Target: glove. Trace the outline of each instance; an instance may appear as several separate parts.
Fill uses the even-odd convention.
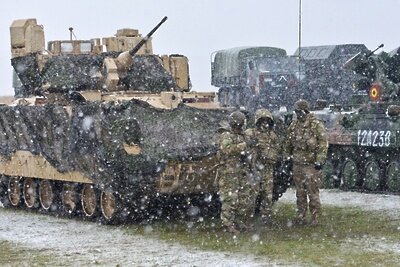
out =
[[[314,168],[317,170],[322,170],[323,164],[320,162],[315,162],[314,164]]]

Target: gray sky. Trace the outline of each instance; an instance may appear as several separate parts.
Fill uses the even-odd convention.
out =
[[[298,0],[197,0],[140,0],[88,0],[84,1],[16,0],[4,0],[2,4],[0,20],[0,68],[2,75],[0,82],[0,95],[12,95],[13,91],[11,78],[12,72],[10,61],[9,27],[14,19],[34,18],[44,26],[46,42],[50,40],[69,39],[68,27],[72,26],[78,39],[89,39],[98,37],[113,36],[119,28],[138,28],[143,36],[165,16],[169,18],[153,37],[153,49],[155,54],[170,54],[177,53],[186,55],[189,59],[193,90],[202,91],[213,91],[217,89],[210,84],[210,54],[217,50],[239,46],[273,46],[283,48],[291,55],[298,47]],[[400,0],[302,0],[303,6],[302,19],[302,46],[353,43],[364,43],[371,50],[381,43],[385,44],[385,52],[400,46],[398,35]]]

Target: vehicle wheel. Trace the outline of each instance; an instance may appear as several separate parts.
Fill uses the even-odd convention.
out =
[[[74,184],[70,183],[64,183],[62,187],[61,196],[61,200],[64,212],[68,214],[72,214],[76,211],[77,205],[77,194],[76,189]]]
[[[9,201],[7,195],[8,197],[8,186],[9,178],[3,175],[1,175],[0,178],[0,206],[2,205],[5,207],[9,206]]]
[[[97,207],[97,196],[96,191],[93,185],[89,184],[85,184],[82,189],[81,196],[81,202],[83,211],[86,216],[91,218],[95,216],[96,215]]]
[[[48,180],[43,180],[40,182],[39,189],[39,198],[41,206],[44,210],[48,211],[53,203],[54,198],[53,187],[50,181]]]
[[[9,179],[8,186],[8,198],[10,202],[11,205],[15,207],[19,206],[21,202],[21,190],[20,179],[17,177],[12,177]]]
[[[35,181],[31,178],[24,178],[23,187],[23,193],[25,205],[29,208],[33,208],[35,205],[37,201],[37,185]]]
[[[102,191],[101,194],[100,199],[100,203],[102,215],[105,220],[109,222],[110,221],[114,219],[115,219],[118,210],[117,203],[117,198],[113,192]]]
[[[331,161],[327,161],[324,165],[322,170],[323,174],[323,185],[322,183],[323,188],[335,188],[337,178],[335,174],[335,169],[333,164]]]
[[[349,158],[346,158],[342,166],[341,177],[341,185],[343,189],[351,189],[355,188],[359,180],[359,170],[356,163],[353,159]]]
[[[370,159],[365,163],[364,172],[364,177],[363,188],[372,191],[376,191],[379,189],[380,185],[380,180],[382,176],[382,172],[380,167],[378,163],[375,159]]]
[[[400,192],[400,164],[398,161],[394,160],[389,163],[386,169],[386,178],[388,190],[392,192]]]

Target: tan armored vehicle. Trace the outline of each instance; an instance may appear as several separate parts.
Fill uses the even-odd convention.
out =
[[[73,40],[74,32],[70,27],[70,40],[48,42],[46,49],[43,26],[37,24],[36,19],[15,20],[10,27],[12,57],[11,62],[20,83],[15,89],[15,100],[13,104],[0,106],[0,200],[5,206],[24,207],[52,212],[80,213],[89,218],[101,217],[106,221],[133,219],[141,212],[145,213],[152,200],[164,196],[192,195],[213,196],[216,192],[216,154],[215,133],[219,123],[226,117],[226,112],[218,108],[214,101],[214,93],[190,92],[188,59],[181,55],[154,55],[151,36],[167,18],[166,17],[144,38],[136,29],[121,29],[112,37],[83,40]]]

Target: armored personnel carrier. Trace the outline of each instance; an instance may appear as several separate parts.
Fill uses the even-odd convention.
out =
[[[15,20],[10,27],[12,57],[11,62],[20,83],[15,89],[15,100],[13,104],[0,106],[0,201],[6,206],[39,209],[45,212],[62,211],[68,214],[80,213],[89,218],[102,218],[108,222],[120,219],[132,219],[141,212],[146,212],[153,198],[163,195],[213,195],[217,190],[215,181],[217,173],[215,134],[220,122],[227,117],[226,111],[218,108],[214,101],[215,94],[191,92],[187,57],[180,55],[153,55],[151,37],[166,19],[166,16],[145,38],[136,29],[120,29],[114,37],[85,40],[73,40],[74,32],[70,27],[71,40],[49,41],[46,49],[43,27],[34,19]]]
[[[400,167],[399,148],[400,126],[399,122],[400,116],[400,96],[399,92],[400,74],[400,49],[398,48],[389,53],[382,52],[378,55],[373,55],[376,50],[367,52],[360,52],[345,63],[345,67],[365,77],[356,86],[358,91],[364,94],[364,101],[360,105],[352,106],[340,112],[331,111],[324,114],[326,121],[330,121],[329,130],[329,160],[326,167],[333,170],[330,182],[345,189],[360,189],[370,191],[383,191],[400,192]]]

